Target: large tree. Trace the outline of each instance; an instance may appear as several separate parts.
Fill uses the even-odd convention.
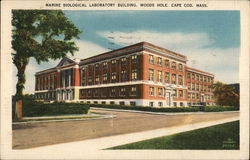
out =
[[[18,80],[16,86],[16,97],[22,98],[25,81],[25,69],[28,64],[31,57],[33,57],[37,62],[39,64],[44,61],[49,61],[49,59],[59,59],[65,56],[69,53],[73,54],[78,48],[72,40],[75,38],[79,38],[80,30],[66,17],[62,11],[56,10],[13,10],[12,13],[12,47],[14,51],[12,54],[13,62],[17,69],[17,74]]]
[[[228,85],[218,81],[219,82],[214,83],[213,87],[215,99],[216,99],[216,103],[219,105],[224,106],[239,106],[239,94],[234,92],[234,89]]]

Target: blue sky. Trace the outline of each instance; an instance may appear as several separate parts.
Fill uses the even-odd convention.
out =
[[[235,83],[239,82],[239,65],[240,43],[240,11],[64,11],[65,15],[83,32],[75,43],[79,46],[79,51],[71,58],[85,58],[99,54],[110,50],[115,49],[143,41],[146,41],[167,49],[180,53],[188,57],[188,65],[211,73],[215,74],[217,80],[227,83]],[[39,66],[32,58],[27,68],[27,79],[25,92],[34,93],[34,76],[35,72],[55,66],[60,60],[40,64]],[[15,86],[16,80],[15,76],[16,72],[14,69],[13,74],[14,79],[13,84]]]

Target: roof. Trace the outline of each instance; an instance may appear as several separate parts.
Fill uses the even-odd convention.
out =
[[[196,69],[195,68],[187,67],[187,71],[196,72],[201,73],[199,74],[204,74],[214,77],[214,75],[210,73],[206,72]]]

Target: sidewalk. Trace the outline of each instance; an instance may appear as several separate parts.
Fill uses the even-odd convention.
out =
[[[11,124],[15,124],[30,123],[35,123],[44,122],[67,121],[77,120],[94,119],[100,119],[113,118],[117,117],[115,115],[101,114],[82,114],[78,115],[69,115],[53,116],[47,116],[31,117],[23,117],[23,121],[19,122],[14,122]]]
[[[233,118],[229,118],[221,120],[212,121],[208,122],[198,123],[190,125],[185,125],[177,127],[172,127],[153,130],[134,133],[125,134],[121,135],[106,137],[87,140],[75,142],[66,143],[47,146],[43,147],[39,147],[25,150],[29,151],[42,153],[51,152],[69,152],[71,148],[72,149],[77,148],[81,148],[80,152],[84,150],[85,151],[90,151],[90,152],[94,151],[101,150],[120,145],[122,145],[126,144],[143,140],[150,139],[158,137],[165,136],[177,133],[184,132],[197,129],[211,126],[228,122],[239,120],[239,117],[235,117]]]

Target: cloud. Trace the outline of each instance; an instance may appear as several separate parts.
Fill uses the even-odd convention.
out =
[[[97,34],[116,44],[124,46],[134,44],[143,41],[145,41],[176,52],[187,56],[188,60],[188,66],[192,67],[215,74],[216,79],[228,83],[234,83],[239,81],[239,48],[216,48],[212,46],[215,42],[208,34],[204,33],[183,33],[179,32],[165,33],[150,31],[142,31],[126,32],[115,31],[111,32],[97,32]]]
[[[44,62],[39,65],[40,64],[37,64],[34,58],[31,58],[29,63],[27,67],[25,72],[26,74],[26,80],[24,93],[34,93],[35,83],[35,76],[34,76],[36,72],[50,68],[54,67],[61,61],[59,60],[51,60],[48,62]],[[70,56],[70,54],[69,53],[69,57],[73,59],[75,58],[79,58],[81,59],[96,55],[108,51],[108,49],[102,47],[89,41],[77,40],[76,43],[79,48],[79,50],[74,56]],[[15,85],[16,87],[17,78],[16,76],[17,72],[16,67],[13,65],[12,75],[13,79],[13,94],[15,94],[16,90]]]
[[[146,41],[165,48],[172,49],[177,49],[178,47],[178,50],[184,48],[184,49],[191,48],[198,48],[210,45],[212,45],[214,42],[207,34],[203,33],[185,33],[177,32],[169,33],[165,33],[150,31],[142,31],[126,32],[122,32],[116,31],[118,32],[97,32],[97,34],[103,37],[112,42],[122,46],[131,45],[142,41]]]

